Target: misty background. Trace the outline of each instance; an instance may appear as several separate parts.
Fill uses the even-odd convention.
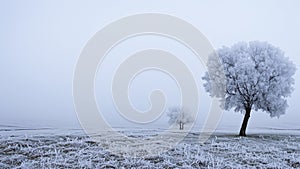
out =
[[[181,18],[197,27],[208,39],[216,49],[224,46],[230,46],[239,41],[250,41],[255,40],[266,41],[282,49],[285,53],[296,65],[299,70],[300,60],[299,56],[300,22],[300,2],[296,0],[282,1],[271,0],[261,1],[192,1],[160,0],[147,1],[133,0],[123,1],[119,0],[111,1],[73,1],[69,0],[57,1],[12,0],[0,2],[0,59],[0,74],[1,78],[0,89],[0,125],[12,125],[30,127],[81,128],[74,109],[72,93],[72,79],[77,59],[86,43],[95,33],[108,24],[123,17],[141,13],[151,12],[168,14]],[[193,72],[198,84],[200,96],[200,105],[197,125],[201,125],[209,109],[210,101],[202,86],[203,82],[201,78],[204,74],[205,68],[188,49],[179,43],[167,38],[148,35],[129,39],[114,48],[107,56],[102,67],[97,72],[95,92],[98,104],[108,121],[114,126],[131,126],[129,122],[123,119],[116,113],[112,103],[110,91],[110,83],[107,79],[111,78],[118,64],[125,58],[136,51],[149,48],[163,49],[172,53],[185,62]],[[167,107],[178,104],[180,94],[175,82],[165,74],[155,71],[148,71],[140,75],[135,79],[130,87],[129,94],[131,101],[136,108],[143,111],[149,107],[148,96],[152,89],[158,88],[165,92],[168,99]],[[249,130],[258,127],[300,129],[299,101],[300,97],[299,80],[300,74],[298,70],[295,75],[295,89],[288,101],[289,107],[285,115],[279,118],[270,118],[268,114],[260,111],[252,113],[249,123]],[[242,122],[243,115],[232,111],[224,111],[219,127],[237,132]],[[167,126],[167,117],[163,115],[159,120],[150,124],[154,127],[162,128]]]

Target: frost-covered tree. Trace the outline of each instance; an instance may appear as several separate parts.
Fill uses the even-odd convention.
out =
[[[182,130],[184,129],[184,125],[193,122],[193,118],[189,112],[185,109],[182,107],[171,107],[167,113],[167,114],[169,117],[169,121],[168,121],[170,125],[175,124],[179,125],[179,129]]]
[[[212,97],[223,97],[225,100],[225,105],[223,105],[226,111],[232,108],[237,112],[244,113],[244,117],[239,135],[242,136],[246,136],[246,127],[252,110],[261,110],[267,112],[272,117],[278,117],[284,113],[288,105],[287,104],[286,97],[290,96],[293,89],[294,80],[292,76],[295,74],[296,68],[294,64],[288,59],[280,49],[266,42],[253,41],[248,43],[242,42],[236,44],[231,47],[224,47],[218,50],[216,55],[211,55],[207,63],[208,71],[203,78],[205,82],[204,86],[207,92],[209,92]],[[224,87],[224,91],[220,90],[214,90],[214,88],[221,88],[222,84]],[[221,78],[222,73],[225,78]],[[219,59],[219,65],[217,59]]]

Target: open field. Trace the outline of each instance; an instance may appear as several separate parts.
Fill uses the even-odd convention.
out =
[[[52,131],[53,133],[44,134],[47,129],[32,132],[31,134],[19,134],[20,130],[11,129],[2,129],[0,133],[0,168],[300,168],[300,136],[296,134],[290,135],[288,130],[285,134],[251,134],[245,138],[230,134],[218,133],[213,135],[203,145],[197,141],[198,133],[190,133],[184,140],[174,147],[163,153],[156,156],[142,158],[140,157],[129,157],[119,156],[108,152],[105,148],[108,144],[113,143],[114,139],[110,137],[104,141],[100,143],[95,142],[86,136],[77,131],[70,131],[65,133]],[[141,131],[134,134],[127,134],[131,137],[140,137],[141,139],[150,135],[154,135],[158,131],[153,130]],[[166,140],[158,140],[162,143]],[[145,145],[145,149],[150,148]]]

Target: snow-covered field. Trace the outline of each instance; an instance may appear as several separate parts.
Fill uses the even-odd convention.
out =
[[[77,130],[57,131],[50,129],[44,129],[28,130],[13,128],[0,129],[0,168],[100,168],[300,168],[300,134],[290,134],[289,130],[285,131],[285,134],[251,134],[245,138],[231,134],[217,133],[210,137],[211,138],[202,144],[198,142],[198,133],[191,133],[180,143],[166,152],[156,156],[148,157],[129,157],[119,156],[109,152],[104,148],[109,144],[114,143],[114,138],[105,139],[99,143],[94,141]],[[157,134],[156,130],[139,131],[133,134],[127,131],[127,134],[131,137],[139,137],[142,139],[147,136]],[[165,140],[159,140],[162,144]]]

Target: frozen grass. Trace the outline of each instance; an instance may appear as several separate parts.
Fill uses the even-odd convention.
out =
[[[95,142],[86,136],[74,135],[44,135],[22,136],[2,135],[0,139],[0,168],[96,168],[300,168],[300,136],[274,135],[251,135],[246,138],[230,135],[221,134],[212,136],[208,141],[203,144],[197,142],[198,134],[192,133],[183,141],[166,152],[156,156],[143,158],[125,157],[118,156],[110,153],[103,148],[114,141],[111,138],[99,143]]]

